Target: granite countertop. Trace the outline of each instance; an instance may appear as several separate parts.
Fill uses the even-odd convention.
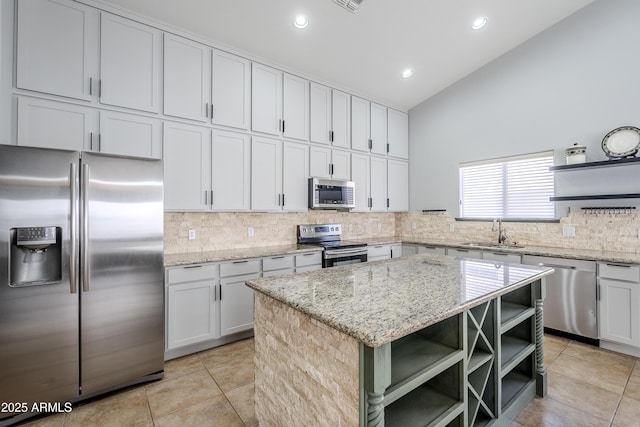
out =
[[[456,259],[441,255],[422,254],[409,257],[333,268],[300,274],[250,280],[246,282],[248,286],[304,313],[372,347],[376,347],[388,343],[503,294],[553,272],[550,268],[468,259]]]
[[[188,252],[189,253],[169,254],[164,256],[164,263],[165,267],[195,264],[213,262],[230,261],[249,258],[255,258],[285,255],[293,255],[300,253],[315,251],[321,252],[323,248],[319,246],[303,245],[297,245],[292,245],[265,246],[252,248],[243,248],[212,251]]]
[[[578,249],[536,246],[512,247],[508,245],[498,247],[472,246],[468,246],[461,243],[455,243],[443,241],[415,241],[408,239],[403,239],[403,243],[453,248],[462,249],[501,252],[528,255],[553,257],[571,259],[577,259],[589,261],[634,264],[640,264],[640,254],[628,252],[603,251],[588,249]]]

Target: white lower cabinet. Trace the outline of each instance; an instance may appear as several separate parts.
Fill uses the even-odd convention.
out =
[[[391,245],[387,244],[383,244],[381,245],[376,245],[368,246],[367,260],[368,262],[389,259],[391,258]]]
[[[167,333],[166,348],[170,350],[218,338],[220,334],[219,323],[219,307],[218,293],[219,289],[218,264],[202,264],[184,267],[175,267],[167,269],[166,276],[167,289],[166,300]]]
[[[245,285],[245,281],[260,277],[261,265],[260,259],[254,259],[250,260],[244,260],[225,263],[220,264],[220,324],[221,336],[229,335],[235,333],[252,329],[253,327],[253,313],[254,301],[253,290]]]
[[[640,350],[640,266],[603,263],[598,263],[599,305],[600,322],[599,323],[600,339],[613,343],[636,347]]]
[[[394,244],[392,245],[391,246],[391,258],[398,258],[407,255],[415,254],[416,253],[411,251],[413,245]],[[405,252],[405,248],[409,249],[407,250],[409,251]]]
[[[292,255],[282,255],[276,256],[263,258],[262,273],[262,277],[270,277],[294,273],[295,271],[295,257]]]
[[[423,245],[419,245],[418,248],[418,253],[428,253],[445,255],[446,253],[446,249],[441,247],[429,246]]]
[[[322,269],[322,251],[314,251],[312,252],[297,254],[295,257],[295,268],[297,273],[312,271]]]

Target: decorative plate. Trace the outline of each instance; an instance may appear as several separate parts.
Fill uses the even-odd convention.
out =
[[[640,148],[640,129],[636,127],[628,126],[617,128],[609,132],[604,138],[601,145],[604,152],[610,158],[617,158],[634,157]]]

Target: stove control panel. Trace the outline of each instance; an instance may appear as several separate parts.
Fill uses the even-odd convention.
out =
[[[298,225],[298,232],[299,238],[305,239],[312,238],[324,237],[329,236],[340,236],[342,233],[342,229],[341,224],[307,224],[303,225]]]

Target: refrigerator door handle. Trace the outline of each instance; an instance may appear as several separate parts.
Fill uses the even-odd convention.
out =
[[[89,252],[88,243],[88,201],[89,165],[85,163],[82,166],[81,202],[82,206],[81,212],[82,216],[82,226],[81,239],[82,243],[81,248],[82,252],[81,256],[82,260],[82,288],[83,292],[89,292],[89,261],[88,256]]]
[[[70,163],[70,204],[70,241],[71,245],[70,252],[70,260],[69,264],[70,268],[69,274],[70,280],[70,293],[77,293],[77,288],[78,254],[78,242],[76,233],[77,233],[78,210],[77,199],[78,192],[77,169],[76,163]]]

